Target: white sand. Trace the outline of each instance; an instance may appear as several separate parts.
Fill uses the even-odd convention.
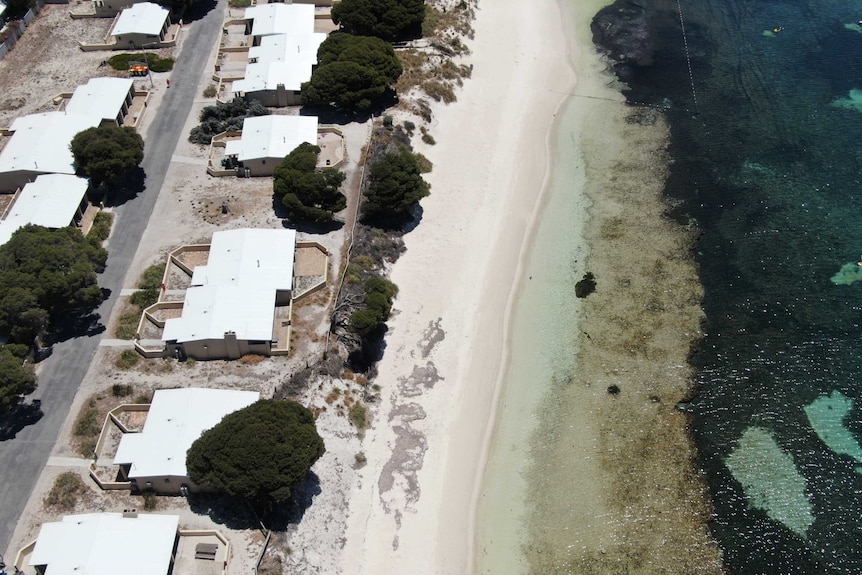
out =
[[[475,71],[451,107],[437,107],[431,133],[441,144],[436,147],[418,146],[436,165],[429,177],[433,193],[421,203],[425,211],[420,225],[405,238],[407,251],[395,265],[391,277],[400,288],[377,383],[383,387],[383,402],[364,444],[369,464],[359,472],[360,480],[351,498],[342,573],[469,573],[472,569],[475,503],[483,472],[505,358],[509,309],[516,290],[522,256],[540,207],[548,171],[548,142],[555,115],[567,93],[571,93],[576,79],[567,59],[568,44],[555,0],[538,0],[529,5],[511,0],[481,2],[470,59]]]

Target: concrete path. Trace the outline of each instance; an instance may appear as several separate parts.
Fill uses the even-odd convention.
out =
[[[67,457],[60,457],[56,456],[54,457],[49,457],[46,465],[54,467],[77,467],[88,468],[93,461],[92,459],[87,459]]]
[[[112,347],[133,349],[135,341],[131,340],[116,339],[102,338],[99,343],[99,347]]]
[[[171,76],[175,81],[167,92],[155,118],[151,117],[142,166],[146,174],[146,188],[138,197],[114,210],[116,218],[114,232],[110,240],[107,268],[98,281],[101,286],[110,291],[110,295],[97,310],[104,322],[108,320],[126,276],[161,189],[175,149],[197,93],[198,85],[221,30],[226,0],[219,0],[205,17],[189,26],[187,35]],[[41,420],[19,432],[16,438],[0,443],[0,530],[0,551],[8,548],[13,531],[56,441],[78,388],[89,368],[101,339],[101,333],[56,343],[52,355],[41,365],[37,390],[30,399],[40,399],[44,415]]]

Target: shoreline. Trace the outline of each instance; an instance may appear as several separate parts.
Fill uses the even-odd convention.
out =
[[[474,76],[459,93],[459,101],[447,107],[436,106],[432,133],[451,147],[438,149],[420,144],[416,148],[434,162],[436,168],[428,177],[433,194],[423,202],[426,221],[405,237],[407,251],[393,268],[391,278],[400,288],[384,356],[377,381],[384,389],[383,402],[365,442],[368,467],[359,472],[360,481],[352,496],[343,567],[345,573],[397,572],[466,573],[475,569],[475,507],[483,479],[507,357],[511,312],[519,290],[520,276],[546,200],[558,114],[562,110],[577,80],[569,56],[565,75],[547,54],[570,53],[557,0],[543,0],[543,6],[532,6],[528,17],[514,4],[480,5],[475,24],[478,40],[471,45]],[[470,156],[489,159],[485,165],[475,166],[463,151],[470,150]],[[464,256],[453,261],[445,256],[458,251]],[[500,100],[489,99],[488,93],[500,92]],[[374,539],[365,540],[363,533],[375,533]]]

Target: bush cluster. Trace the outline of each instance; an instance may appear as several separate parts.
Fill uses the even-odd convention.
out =
[[[290,221],[299,222],[323,223],[332,220],[334,213],[343,210],[347,204],[346,197],[339,190],[345,178],[345,174],[333,168],[316,169],[317,162],[320,150],[318,146],[304,142],[291,152],[275,169],[273,185],[274,192],[286,209]]]
[[[211,143],[213,136],[226,131],[241,131],[246,117],[269,115],[269,110],[256,100],[249,102],[241,98],[235,98],[228,102],[205,107],[201,112],[199,118],[201,124],[192,129],[189,136],[189,142],[206,145]]]
[[[397,292],[397,285],[383,278],[373,277],[366,281],[364,286],[365,294],[364,304],[365,308],[352,313],[349,320],[350,329],[361,336],[366,337],[378,331],[389,317],[393,300]]]
[[[154,72],[166,72],[172,70],[174,63],[174,59],[169,57],[163,58],[156,53],[149,52],[145,53],[123,53],[115,55],[108,59],[108,63],[113,69],[122,71],[130,68],[130,62],[144,62],[148,64],[150,70]]]

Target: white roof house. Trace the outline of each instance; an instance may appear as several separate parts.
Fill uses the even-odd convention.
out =
[[[119,465],[130,465],[129,477],[187,476],[186,454],[192,443],[200,437],[202,433],[218,424],[224,416],[255,403],[261,395],[257,392],[217,389],[185,388],[155,391],[142,433],[124,433],[113,461]]]
[[[33,182],[26,184],[12,206],[6,218],[0,221],[0,245],[5,244],[16,230],[28,224],[34,224],[50,228],[60,228],[70,225],[85,197],[89,184],[86,179],[66,174],[45,174],[37,177]]]
[[[114,575],[121,572],[130,575],[166,575],[171,564],[172,552],[177,535],[179,517],[171,515],[155,515],[143,514],[125,517],[120,513],[95,513],[66,516],[61,521],[42,524],[30,561],[31,566],[47,566],[45,572],[55,575]]]
[[[306,62],[313,65],[317,63],[317,55],[320,45],[327,37],[326,33],[305,32],[296,34],[276,34],[263,37],[259,45],[250,47],[248,57],[250,63],[259,62]]]
[[[157,4],[149,2],[135,4],[121,12],[111,32],[111,36],[119,36],[129,34],[137,34],[149,36],[159,36],[169,16],[169,10]]]
[[[304,142],[316,145],[318,118],[314,116],[298,116],[269,115],[245,118],[241,139],[226,142],[225,155],[236,155],[237,161],[245,161],[266,158],[282,159]]]
[[[312,33],[314,29],[315,6],[311,4],[295,4],[273,3],[258,5],[246,9],[244,18],[253,20],[251,34],[253,36],[263,36],[275,34],[284,34],[295,35]]]
[[[67,114],[63,112],[48,112],[19,117],[11,124],[10,131],[14,132],[0,154],[0,173],[19,171],[50,173],[74,174],[73,156],[69,147],[72,140],[76,134],[89,128],[98,126],[101,122],[101,114]]]
[[[125,102],[133,88],[134,81],[130,78],[119,78],[104,77],[91,79],[85,84],[77,87],[72,97],[67,104],[65,109],[68,114],[98,115],[105,120],[115,120],[122,109]]]
[[[249,93],[277,89],[279,85],[283,85],[286,90],[299,91],[303,83],[311,80],[312,70],[312,64],[304,62],[269,62],[265,63],[252,63],[247,65],[244,79],[233,81],[232,86],[233,94]]]
[[[167,319],[162,335],[164,341],[184,342],[224,338],[226,333],[233,332],[237,339],[265,341],[272,338],[275,313],[276,292],[292,290],[296,233],[289,229],[238,229],[213,233],[207,265],[194,267],[191,286],[186,292],[181,317]]]

